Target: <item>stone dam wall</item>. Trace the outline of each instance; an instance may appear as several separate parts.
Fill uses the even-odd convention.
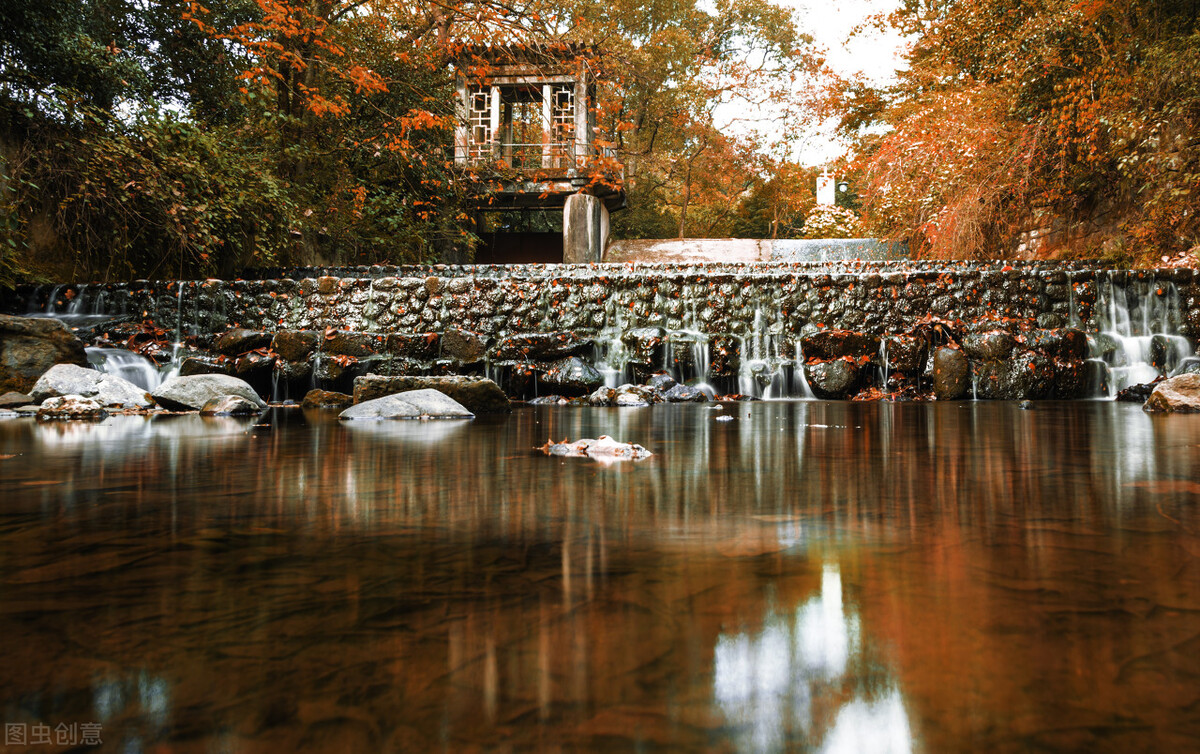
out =
[[[343,389],[359,374],[487,374],[517,397],[552,392],[578,396],[596,384],[638,381],[663,368],[679,379],[711,383],[720,391],[771,397],[804,394],[841,398],[869,390],[934,390],[936,371],[965,374],[937,397],[955,397],[964,379],[972,396],[1002,398],[1084,397],[1125,387],[1149,367],[1161,374],[1189,366],[1200,329],[1200,276],[1190,269],[1115,271],[1080,263],[971,263],[875,261],[815,264],[571,265],[368,267],[260,271],[258,279],[149,282],[25,287],[6,302],[8,311],[78,315],[85,339],[121,344],[149,323],[185,344],[177,355],[187,371],[225,371],[247,377],[280,398],[280,384],[292,395],[306,385]],[[857,337],[829,338],[827,331],[848,331]],[[89,331],[87,316],[100,319]]]

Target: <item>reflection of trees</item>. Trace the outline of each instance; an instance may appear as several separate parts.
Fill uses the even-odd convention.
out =
[[[0,483],[10,527],[0,529],[1,629],[8,638],[6,696],[43,715],[87,719],[97,679],[144,673],[161,681],[173,732],[277,751],[302,749],[325,737],[415,750],[508,742],[519,748],[652,742],[667,748],[703,748],[732,740],[762,750],[778,740],[835,746],[857,724],[899,730],[898,693],[915,732],[934,750],[1055,744],[1047,729],[1067,719],[1105,730],[1121,715],[1168,730],[1192,696],[1176,692],[1200,671],[1193,657],[1197,587],[1194,494],[1200,428],[1108,404],[1040,405],[1033,413],[993,404],[767,403],[728,407],[738,421],[718,424],[703,406],[620,410],[537,409],[460,425],[389,422],[362,432],[321,414],[276,411],[273,430],[247,432],[248,422],[209,423],[196,417],[75,425],[0,424],[0,454],[26,453]],[[655,457],[612,467],[532,453],[544,440],[603,435],[647,445]],[[162,729],[130,692],[113,731]],[[1093,745],[1101,733],[1074,731],[1060,741]],[[759,712],[781,708],[776,730]]]

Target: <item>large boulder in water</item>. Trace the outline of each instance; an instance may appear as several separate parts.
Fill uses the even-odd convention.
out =
[[[1142,408],[1148,412],[1179,413],[1200,413],[1200,374],[1187,373],[1166,379],[1157,385]]]
[[[118,406],[147,408],[153,405],[150,395],[142,388],[118,376],[71,364],[59,364],[52,367],[37,380],[30,393],[35,401],[42,402],[49,398],[72,395],[93,399],[102,406]]]
[[[358,404],[392,394],[421,389],[431,389],[445,394],[475,413],[507,413],[511,411],[511,405],[507,396],[493,380],[479,377],[453,376],[386,376],[367,374],[354,379],[354,402]]]
[[[466,407],[441,392],[431,389],[419,389],[390,395],[356,404],[341,413],[338,418],[345,420],[422,419],[440,419],[471,418],[475,416]]]
[[[229,395],[240,396],[264,409],[267,405],[247,382],[233,376],[217,374],[206,374],[202,375],[177,376],[167,380],[150,394],[163,407],[174,410],[200,410],[211,399]]]
[[[939,348],[935,352],[933,362],[933,386],[934,394],[938,400],[956,400],[965,396],[970,386],[970,367],[967,357],[960,348],[946,347]]]
[[[0,392],[12,391],[28,392],[40,376],[53,366],[60,363],[87,366],[87,359],[84,344],[70,332],[62,322],[46,318],[30,318],[5,315],[0,315]]]
[[[837,359],[818,363],[808,363],[804,367],[807,380],[815,396],[822,399],[846,399],[857,387],[859,375],[858,366],[849,359]]]

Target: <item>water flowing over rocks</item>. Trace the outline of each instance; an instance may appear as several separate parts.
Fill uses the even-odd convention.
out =
[[[134,408],[149,408],[155,404],[145,389],[115,375],[70,364],[57,364],[45,372],[32,387],[31,394],[34,401],[43,403],[48,398],[71,395],[94,399],[99,405]]]
[[[436,390],[427,388],[407,391],[361,402],[343,411],[338,417],[343,420],[423,419],[442,419],[473,418],[473,414],[464,406],[448,396]]]
[[[1200,413],[1200,374],[1186,373],[1161,381],[1153,390],[1143,407],[1148,412],[1179,413]]]
[[[165,408],[173,410],[200,410],[211,400],[229,396],[241,397],[261,408],[265,408],[266,404],[248,383],[243,380],[227,375],[205,374],[206,375],[179,376],[167,380],[151,394],[155,401]]]
[[[1085,263],[894,261],[840,261],[823,263],[759,263],[360,267],[262,271],[262,279],[24,288],[13,299],[50,308],[70,288],[73,300],[101,301],[112,316],[139,316],[176,337],[181,374],[216,372],[241,376],[263,395],[277,400],[315,388],[349,392],[360,377],[489,377],[513,398],[595,396],[596,388],[643,382],[663,370],[680,384],[711,394],[739,393],[761,398],[806,397],[877,399],[982,398],[1011,400],[1111,396],[1123,388],[1198,367],[1192,339],[1200,333],[1200,280],[1192,269],[1110,271]]]
[[[53,319],[20,317],[0,314],[0,391],[27,392],[41,375],[56,364],[74,364],[82,367],[88,364],[84,343],[71,333],[63,323]]]

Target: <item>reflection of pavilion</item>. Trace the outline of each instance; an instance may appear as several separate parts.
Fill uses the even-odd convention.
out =
[[[836,565],[825,565],[819,593],[798,606],[792,615],[769,608],[760,630],[721,634],[714,649],[714,697],[737,731],[738,751],[768,752],[792,750],[800,740],[807,746],[819,743],[821,752],[890,752],[898,754],[911,752],[913,738],[901,694],[888,680],[876,688],[862,668],[864,644],[859,617],[843,603],[841,574]],[[836,716],[826,716],[831,700],[839,703]],[[848,701],[840,699],[847,685],[853,696]]]
[[[458,75],[458,125],[455,135],[455,161],[459,166],[475,168],[481,191],[476,207],[478,231],[487,246],[477,254],[477,261],[504,262],[530,261],[599,262],[607,239],[609,213],[625,206],[622,173],[613,153],[595,140],[596,53],[591,45],[564,43],[544,46],[515,45],[474,47],[463,56]]]

